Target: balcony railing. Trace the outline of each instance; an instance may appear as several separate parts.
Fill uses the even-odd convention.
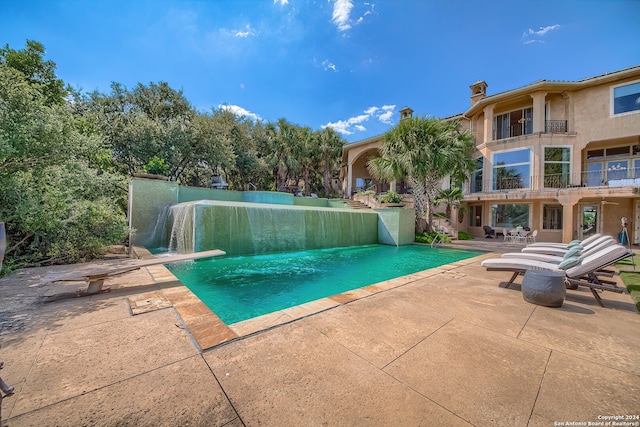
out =
[[[545,122],[545,133],[566,133],[567,131],[567,121],[565,120],[548,120],[546,121]]]
[[[538,176],[524,177],[504,177],[492,180],[476,180],[469,187],[469,193],[492,192],[502,192],[523,189],[529,190],[558,189],[584,187],[640,187],[640,168],[627,168],[627,169],[607,171],[595,171],[570,174],[566,173],[562,174],[547,174],[542,177]]]

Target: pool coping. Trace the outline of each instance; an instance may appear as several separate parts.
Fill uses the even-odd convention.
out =
[[[162,264],[146,267],[154,282],[159,286],[160,290],[138,295],[133,299],[129,298],[129,304],[134,315],[143,313],[159,308],[173,307],[182,321],[185,329],[190,335],[200,351],[209,349],[283,325],[365,298],[427,278],[445,273],[449,273],[458,268],[478,261],[478,257],[490,257],[491,253],[482,254],[462,260],[352,290],[340,293],[229,325],[225,323],[185,285]],[[132,247],[133,255],[141,259],[155,258],[145,247]],[[149,304],[149,301],[158,301],[158,304]],[[452,278],[457,278],[454,272]],[[150,309],[143,309],[146,305]]]

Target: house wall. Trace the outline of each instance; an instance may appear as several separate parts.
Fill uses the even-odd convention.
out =
[[[523,87],[489,96],[483,94],[472,97],[472,105],[462,116],[462,125],[469,130],[475,138],[477,150],[475,156],[484,156],[483,182],[485,191],[474,193],[466,192],[467,213],[459,228],[479,237],[485,236],[481,225],[491,225],[491,205],[506,203],[522,203],[530,206],[529,228],[538,230],[538,240],[565,242],[582,235],[582,207],[591,203],[599,207],[601,232],[615,236],[621,229],[620,218],[625,215],[629,221],[629,231],[632,241],[640,244],[640,223],[640,184],[633,178],[628,183],[612,185],[606,180],[599,184],[585,183],[583,172],[587,171],[586,150],[616,146],[640,144],[640,111],[612,115],[613,87],[640,81],[640,66],[627,69],[574,82],[548,81],[542,80]],[[496,153],[525,148],[531,149],[529,187],[499,190],[492,187],[493,160]],[[496,115],[532,107],[532,133],[524,135],[494,140],[493,120]],[[571,147],[570,179],[557,188],[545,187],[545,147]],[[562,206],[562,230],[543,230],[543,208],[545,204]],[[547,133],[544,120],[567,121],[567,131],[562,133]],[[479,227],[470,226],[469,207],[475,205],[482,207],[483,220]],[[363,164],[355,163],[354,174],[369,176],[362,168]],[[448,188],[448,181],[443,179],[442,188]],[[380,141],[370,141],[369,147],[375,146]],[[638,157],[627,157],[633,162]],[[609,159],[602,159],[603,166]],[[629,162],[631,168],[636,163]]]

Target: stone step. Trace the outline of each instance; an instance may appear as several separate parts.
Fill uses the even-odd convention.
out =
[[[342,201],[346,204],[353,209],[371,209],[369,206],[359,201],[348,199],[343,199]]]

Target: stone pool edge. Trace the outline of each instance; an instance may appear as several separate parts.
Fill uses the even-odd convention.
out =
[[[360,288],[329,296],[293,307],[281,310],[229,325],[225,323],[173,274],[162,264],[146,267],[154,282],[160,287],[161,291],[176,311],[191,336],[201,351],[238,339],[310,316],[345,304],[440,274],[445,273],[476,261],[478,257],[485,257],[491,254],[484,253],[480,255],[426,270],[377,283]],[[132,251],[137,258],[146,259],[155,257],[145,247],[133,247]]]

